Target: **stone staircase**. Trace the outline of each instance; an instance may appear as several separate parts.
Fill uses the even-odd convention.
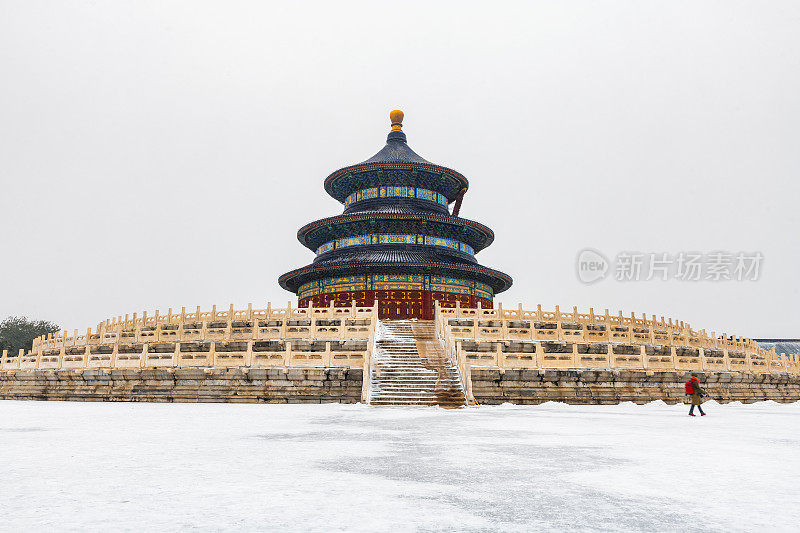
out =
[[[444,350],[436,336],[434,321],[412,320],[381,320],[377,326],[375,348],[372,358],[368,403],[372,405],[397,406],[438,406],[448,408],[463,407],[467,403],[457,367],[446,356]]]

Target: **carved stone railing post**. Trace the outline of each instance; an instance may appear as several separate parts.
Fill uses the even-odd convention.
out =
[[[503,368],[505,363],[504,359],[503,342],[499,340],[495,343],[496,347],[496,352],[495,356],[498,367]]]
[[[60,349],[58,358],[57,369],[62,369],[63,359],[65,357],[67,332],[65,329],[62,334],[61,341]]]
[[[216,341],[212,340],[210,342],[208,359],[210,362],[212,366],[216,366],[217,362],[216,351]]]
[[[254,341],[248,341],[247,344],[245,357],[244,362],[244,367],[249,368],[252,366],[253,358],[253,345]]]
[[[288,368],[291,364],[292,358],[292,341],[287,339],[285,341],[285,346],[284,367]]]

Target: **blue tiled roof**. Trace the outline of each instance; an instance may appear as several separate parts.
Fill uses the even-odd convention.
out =
[[[392,163],[419,163],[431,165],[434,164],[418,155],[415,151],[408,146],[405,133],[401,132],[392,132],[388,135],[386,144],[380,151],[370,158],[359,164]]]

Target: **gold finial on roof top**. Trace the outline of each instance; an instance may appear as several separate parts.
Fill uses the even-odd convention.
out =
[[[402,131],[402,122],[404,117],[404,113],[400,110],[394,110],[390,112],[391,126],[391,131]]]

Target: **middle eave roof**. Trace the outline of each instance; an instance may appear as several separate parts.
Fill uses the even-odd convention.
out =
[[[312,234],[317,230],[332,225],[342,225],[356,222],[374,220],[395,220],[428,221],[456,227],[466,227],[483,236],[482,242],[469,243],[474,247],[476,252],[488,246],[493,242],[494,234],[490,228],[480,223],[471,220],[449,215],[440,215],[432,213],[389,213],[383,212],[379,213],[363,212],[362,213],[344,214],[332,216],[309,223],[299,229],[297,235],[299,241],[306,247],[313,247],[309,241]]]

